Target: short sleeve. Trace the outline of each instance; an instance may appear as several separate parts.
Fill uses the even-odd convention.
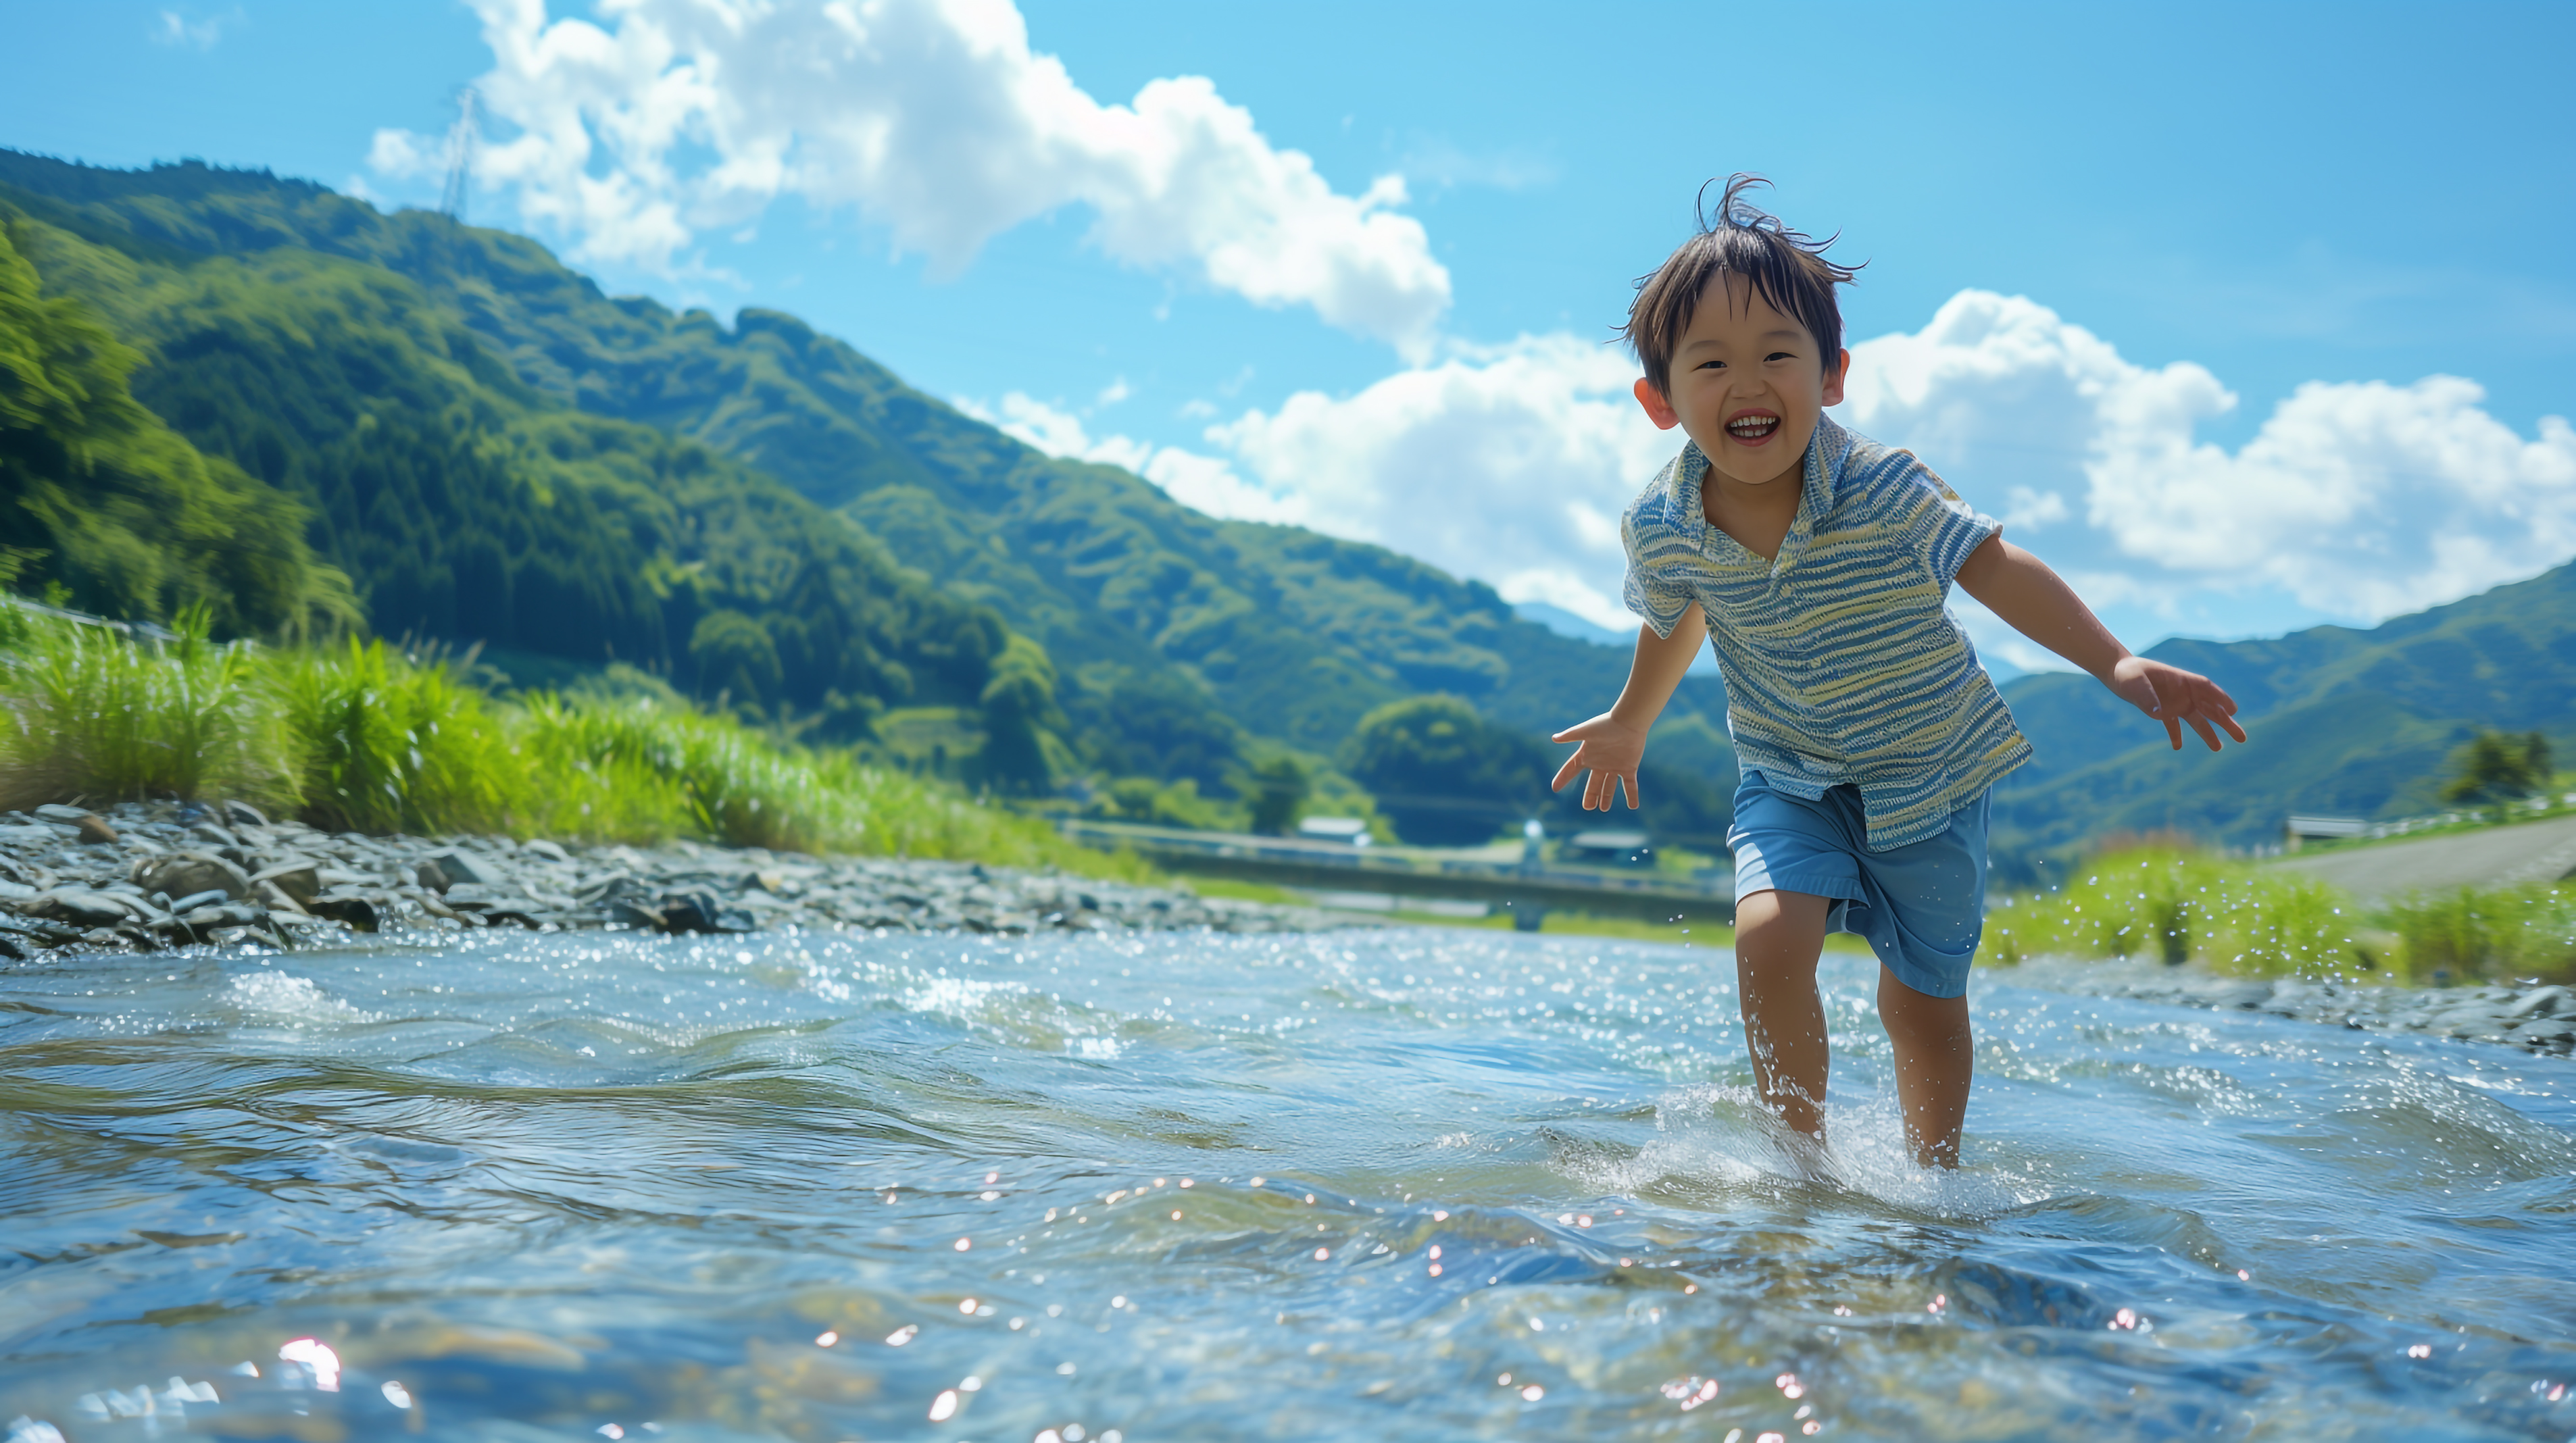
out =
[[[1977,547],[2003,530],[2000,522],[1975,510],[1930,468],[1915,460],[1900,483],[1913,518],[1907,532],[1937,580],[1950,583]]]
[[[1697,599],[1691,588],[1666,565],[1656,565],[1657,542],[1668,528],[1640,518],[1641,507],[1632,507],[1622,522],[1622,539],[1628,561],[1622,589],[1623,604],[1654,630],[1658,638],[1667,638]]]

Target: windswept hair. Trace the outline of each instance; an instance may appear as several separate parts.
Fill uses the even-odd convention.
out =
[[[1711,282],[1730,275],[1740,276],[1772,307],[1799,322],[1822,349],[1820,361],[1830,374],[1842,349],[1842,325],[1834,286],[1852,282],[1858,269],[1828,261],[1822,253],[1839,236],[1816,241],[1744,199],[1745,191],[1771,183],[1761,176],[1739,173],[1728,178],[1714,217],[1704,210],[1705,184],[1697,214],[1698,229],[1654,271],[1636,282],[1637,293],[1620,333],[1657,391],[1668,395],[1671,360]]]

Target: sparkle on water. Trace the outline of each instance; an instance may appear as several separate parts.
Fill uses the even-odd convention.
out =
[[[1836,1054],[1829,1152],[1783,1144],[1750,1104],[1728,957],[1714,951],[1463,931],[1281,938],[476,936],[454,949],[47,959],[11,966],[0,1023],[0,1413],[9,1443],[157,1437],[891,1439],[1096,1443],[1258,1435],[1302,1438],[2563,1438],[2576,1433],[2570,1064],[2501,1050],[2035,990],[1978,977],[1979,1075],[1963,1171],[1921,1172],[1903,1156],[1866,958],[1826,960]]]

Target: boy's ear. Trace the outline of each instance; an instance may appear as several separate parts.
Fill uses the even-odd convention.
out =
[[[1655,388],[1650,379],[1641,377],[1634,384],[1633,393],[1648,416],[1659,429],[1669,430],[1680,424],[1680,417],[1665,395]],[[1838,393],[1839,382],[1834,387]]]
[[[1824,406],[1840,405],[1845,398],[1844,392],[1846,380],[1851,361],[1851,354],[1847,348],[1839,352],[1837,363],[1824,378],[1822,398]]]

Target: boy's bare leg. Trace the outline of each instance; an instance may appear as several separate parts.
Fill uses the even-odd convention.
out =
[[[1967,998],[1937,998],[1912,990],[1882,965],[1878,997],[1879,1011],[1893,1046],[1897,1088],[1908,1142],[1920,1164],[1957,1168],[1962,1124],[1969,1099],[1973,1068],[1973,1046]]]
[[[1735,940],[1741,1007],[1758,1088],[1765,1101],[1790,1128],[1822,1139],[1830,1056],[1824,1013],[1815,978],[1829,917],[1829,898],[1767,889],[1738,899]]]

